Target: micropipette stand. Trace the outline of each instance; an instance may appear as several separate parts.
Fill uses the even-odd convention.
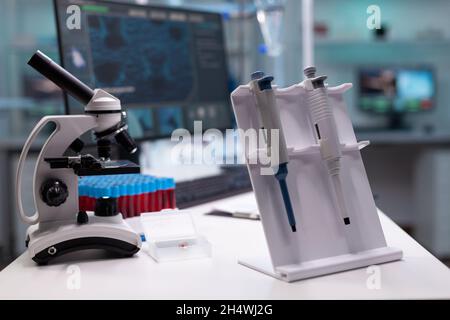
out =
[[[288,282],[402,259],[402,250],[387,246],[361,156],[360,150],[369,145],[369,141],[357,142],[351,121],[347,113],[343,95],[353,84],[347,83],[334,87],[327,87],[328,101],[335,121],[341,152],[339,181],[341,190],[337,193],[329,173],[325,165],[308,104],[309,87],[306,80],[286,88],[274,88],[277,106],[279,110],[287,146],[289,161],[289,173],[287,180],[297,225],[297,232],[292,232],[286,221],[283,201],[276,179],[269,173],[268,166],[258,161],[259,155],[268,153],[263,149],[244,148],[247,164],[270,254],[243,258],[238,263],[255,270]],[[260,129],[260,124],[257,115],[257,108],[251,85],[240,85],[231,95],[231,98],[239,129]],[[346,212],[351,222],[348,226],[343,222],[336,194],[342,197]]]

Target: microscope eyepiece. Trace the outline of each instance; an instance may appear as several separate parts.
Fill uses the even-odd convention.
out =
[[[57,64],[42,52],[38,50],[30,59],[27,64],[33,68],[55,84],[85,105],[91,100],[94,95],[94,91],[66,70]]]

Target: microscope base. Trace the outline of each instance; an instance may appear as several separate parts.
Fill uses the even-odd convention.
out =
[[[131,257],[140,250],[141,244],[140,236],[125,222],[120,214],[113,217],[97,217],[92,213],[88,213],[89,222],[85,224],[77,224],[76,221],[59,221],[35,224],[28,228],[27,235],[28,250],[31,257],[35,262],[41,265],[46,264],[58,257],[70,252],[79,251],[89,249],[101,249],[111,252],[120,257]]]

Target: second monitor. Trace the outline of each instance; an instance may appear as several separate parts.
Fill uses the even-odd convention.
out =
[[[398,66],[394,67],[375,67],[361,68],[358,75],[359,81],[359,99],[358,104],[360,109],[364,111],[379,114],[386,114],[390,119],[389,129],[401,129],[407,127],[403,122],[404,115],[408,113],[416,113],[422,111],[427,111],[434,108],[436,87],[432,68],[427,66],[415,67],[405,67]]]

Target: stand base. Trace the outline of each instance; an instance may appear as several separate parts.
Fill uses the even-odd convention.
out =
[[[285,265],[273,268],[269,257],[256,257],[237,261],[238,263],[254,270],[258,271],[287,282],[291,282],[304,279],[344,271],[397,260],[402,259],[402,250],[388,247],[384,247],[351,254],[347,254],[326,258],[309,261],[298,264]]]

